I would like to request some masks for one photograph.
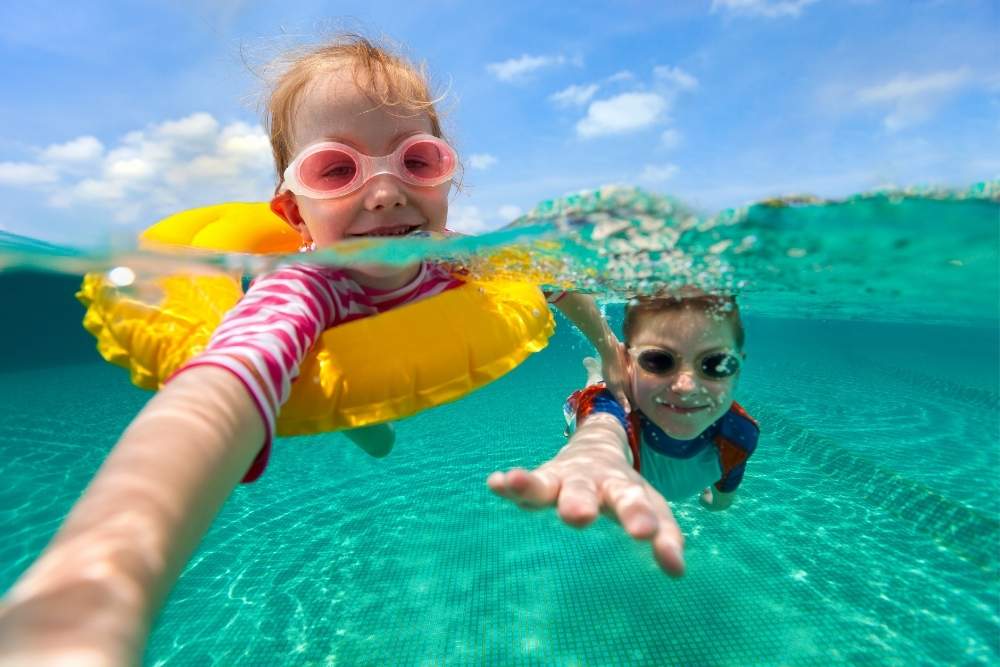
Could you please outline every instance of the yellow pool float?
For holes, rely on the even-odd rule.
[[[440,294],[379,314],[339,325],[324,332],[303,363],[289,399],[277,418],[278,435],[297,435],[364,426],[397,419],[457,399],[505,374],[547,344],[555,326],[542,292],[533,283],[473,281]],[[160,277],[151,283],[119,288],[103,273],[87,274],[77,297],[87,308],[83,326],[95,336],[100,354],[105,360],[129,369],[132,382],[143,389],[158,389],[181,365],[201,351],[226,312],[243,296],[240,279],[226,275],[177,274]],[[145,246],[181,246],[216,251],[255,253],[295,253],[300,237],[262,203],[230,203],[188,211],[166,218],[142,233],[140,240]]]

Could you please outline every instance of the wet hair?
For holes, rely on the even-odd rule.
[[[687,310],[697,310],[707,314],[716,319],[724,319],[730,323],[737,350],[743,350],[745,335],[738,306],[734,297],[729,296],[700,295],[687,297],[661,296],[639,297],[633,298],[626,304],[623,325],[623,332],[626,345],[630,343],[631,338],[636,332],[642,318],[651,314]]]
[[[362,36],[354,34],[343,34],[329,43],[302,53],[288,54],[267,98],[264,123],[269,133],[276,171],[279,183],[292,157],[293,144],[292,133],[297,109],[304,93],[317,78],[350,67],[354,83],[372,102],[376,108],[386,107],[399,112],[402,117],[425,112],[429,118],[434,136],[443,138],[440,119],[434,104],[440,100],[432,97],[424,64],[418,65]]]

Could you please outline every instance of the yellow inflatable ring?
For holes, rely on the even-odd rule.
[[[502,376],[546,344],[555,327],[543,295],[535,284],[472,281],[436,296],[326,330],[304,362],[288,402],[283,406],[277,421],[278,435],[297,435],[357,427],[397,419],[458,398]],[[118,288],[103,274],[87,274],[77,297],[87,308],[83,326],[96,337],[99,353],[108,361],[129,369],[134,385],[155,390],[186,361],[203,349],[222,317],[242,296],[241,281],[226,275],[168,275],[150,283]],[[263,204],[224,204],[177,214],[154,225],[141,236],[142,242],[241,252],[294,252],[300,238]]]

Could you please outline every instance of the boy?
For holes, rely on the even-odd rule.
[[[530,509],[556,504],[559,516],[570,525],[582,527],[591,523],[602,509],[616,518],[633,538],[651,540],[655,557],[662,568],[676,577],[683,574],[682,535],[667,502],[680,500],[701,491],[701,504],[714,512],[730,507],[743,476],[746,461],[756,447],[759,432],[756,422],[732,399],[743,361],[744,333],[735,300],[730,297],[700,296],[635,298],[626,308],[624,324],[625,360],[632,410],[628,412],[595,378],[596,361],[590,359],[588,387],[571,395],[565,407],[572,431],[568,444],[552,459],[530,472],[520,469],[494,473],[486,480],[492,491]]]

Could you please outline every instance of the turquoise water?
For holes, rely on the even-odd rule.
[[[755,250],[754,270],[738,254],[716,253],[743,280],[748,361],[737,397],[762,424],[762,441],[750,463],[738,503],[727,513],[707,513],[692,501],[674,507],[688,540],[686,577],[673,581],[658,571],[648,550],[606,519],[581,532],[563,526],[551,512],[524,513],[488,493],[483,480],[494,469],[540,462],[563,445],[560,400],[582,382],[586,342],[563,320],[549,346],[504,378],[462,400],[399,423],[397,449],[385,460],[370,459],[337,434],[280,440],[264,478],[235,491],[176,586],[152,634],[145,661],[151,665],[421,665],[425,664],[658,665],[997,664],[1000,660],[1000,447],[1000,338],[997,325],[997,254],[1000,205],[984,200],[924,201],[918,212],[889,209],[892,223],[855,233],[872,200],[807,209],[770,207],[736,213],[753,224],[713,226],[717,233],[770,239]],[[6,327],[0,340],[0,471],[0,534],[0,589],[6,589],[38,554],[118,436],[149,395],[129,385],[125,372],[100,362],[79,322],[75,276],[13,271],[0,274],[6,311],[24,314]],[[570,237],[582,259],[595,227]],[[627,255],[620,251],[595,255],[605,268]],[[820,270],[794,263],[811,257]],[[620,320],[620,306],[609,307],[609,317]]]

